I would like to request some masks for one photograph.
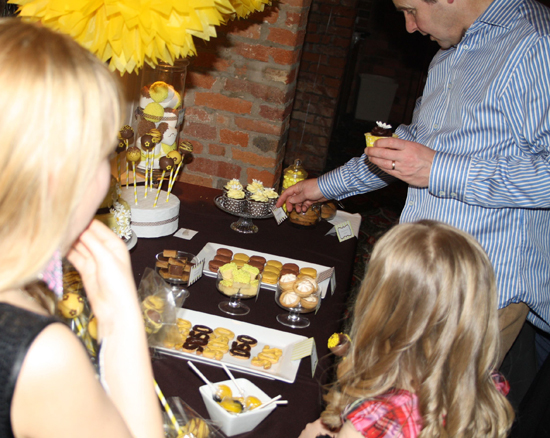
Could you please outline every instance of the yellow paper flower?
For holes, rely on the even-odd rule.
[[[109,61],[110,70],[130,73],[143,67],[145,62],[154,67],[160,61],[173,64],[174,60],[197,54],[192,36],[207,40],[216,36],[215,26],[226,23],[230,19],[247,17],[252,12],[261,11],[270,0],[9,0],[10,3],[19,5],[18,16],[30,21],[38,21],[55,30],[69,35],[76,41],[96,55],[104,62]]]

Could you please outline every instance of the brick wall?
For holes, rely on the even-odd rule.
[[[252,14],[249,19],[230,23],[219,28],[218,37],[206,43],[197,42],[198,56],[192,58],[188,71],[184,101],[186,108],[183,136],[194,145],[193,161],[187,164],[179,180],[210,187],[222,187],[228,179],[237,178],[244,183],[258,178],[267,186],[278,186],[283,164],[284,151],[289,132],[291,111],[294,99],[299,63],[305,34],[307,18],[311,0],[284,0],[267,7],[263,13]]]
[[[291,115],[290,130],[285,158],[285,165],[293,162],[295,158],[301,158],[307,171],[321,172],[324,168],[337,109],[340,90],[342,85],[357,9],[357,0],[313,0],[309,17],[305,41],[298,78],[295,104]]]

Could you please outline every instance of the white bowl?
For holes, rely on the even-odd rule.
[[[213,400],[211,389],[207,384],[199,388],[202,397],[211,419],[218,423],[223,432],[228,436],[231,436],[251,431],[269,415],[276,407],[276,403],[273,403],[265,408],[261,409],[257,408],[240,414],[233,414],[228,412]],[[236,379],[238,384],[244,391],[247,396],[251,395],[256,397],[263,403],[270,401],[270,397],[254,384],[248,380],[243,378]],[[234,384],[231,380],[214,383],[214,385],[223,384],[231,388],[232,392],[235,397],[239,396],[239,392]]]

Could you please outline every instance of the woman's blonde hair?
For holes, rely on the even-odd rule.
[[[0,19],[0,107],[2,111],[0,118],[0,291],[23,286],[35,280],[55,251],[63,246],[75,211],[82,199],[83,193],[94,177],[101,161],[113,150],[121,122],[123,103],[117,80],[97,58],[68,37],[38,25],[25,23],[16,18]]]
[[[354,318],[350,334],[353,341],[349,356],[339,364],[337,382],[325,397],[328,405],[322,416],[324,423],[331,427],[342,425],[340,415],[350,403],[366,398],[374,398],[393,389],[407,389],[417,394],[423,422],[420,437],[505,437],[515,416],[511,406],[496,388],[491,376],[499,351],[499,332],[497,312],[497,296],[493,268],[485,252],[473,237],[448,225],[431,221],[423,221],[413,224],[401,224],[391,230],[376,244],[354,308]]]

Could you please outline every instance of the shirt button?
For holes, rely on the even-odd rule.
[[[452,87],[452,85],[450,82],[447,87],[449,89],[453,88]]]
[[[454,198],[458,197],[457,196],[457,194],[455,193],[451,193],[451,197]]]
[[[409,201],[408,204],[409,206],[413,206],[414,204],[414,202],[413,201]]]
[[[468,51],[469,47],[468,45],[464,45],[463,47],[466,51],[467,49]]]
[[[438,124],[434,124],[433,126],[433,130],[438,130],[439,129],[439,125]]]
[[[444,191],[440,191],[439,194],[441,196],[445,196],[445,192]]]

